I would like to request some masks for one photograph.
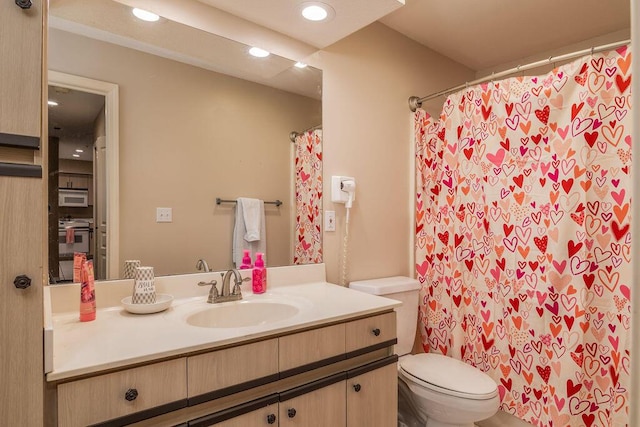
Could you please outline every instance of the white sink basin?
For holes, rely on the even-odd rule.
[[[225,303],[218,305],[215,304],[203,310],[201,310],[186,317],[186,322],[193,326],[211,328],[236,328],[263,325],[287,319],[298,314],[299,310],[296,306],[280,302],[243,300],[238,302]]]

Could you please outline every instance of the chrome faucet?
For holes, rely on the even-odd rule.
[[[196,264],[196,269],[199,271],[210,272],[211,270],[208,265],[207,261],[203,259],[199,259]]]
[[[216,302],[221,302],[238,300],[242,299],[242,295],[240,285],[243,283],[241,282],[250,280],[248,277],[243,279],[240,273],[237,269],[230,269],[225,273],[221,273],[222,280],[222,284],[221,293],[218,298]],[[230,284],[232,274],[234,277],[234,285],[232,290]]]
[[[240,300],[242,299],[241,287],[240,287],[243,281],[250,281],[249,277],[243,279],[239,271],[235,269],[231,269],[224,273],[221,273],[222,283],[220,293],[217,288],[217,281],[213,280],[209,282],[199,282],[197,286],[211,286],[211,287],[207,301],[209,303],[216,303]],[[234,275],[234,285],[232,290],[231,288],[231,276]]]

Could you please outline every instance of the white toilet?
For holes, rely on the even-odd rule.
[[[496,413],[500,403],[497,385],[493,379],[481,371],[459,360],[437,354],[409,354],[412,349],[417,325],[418,306],[419,300],[418,291],[420,287],[418,281],[405,277],[398,276],[379,279],[351,282],[349,288],[401,301],[403,306],[396,308],[398,343],[394,351],[399,355],[398,370],[399,405],[413,414],[420,426],[433,427],[473,427],[475,422],[488,418]],[[410,425],[399,419],[399,426]]]

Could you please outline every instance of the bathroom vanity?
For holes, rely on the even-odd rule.
[[[393,353],[396,336],[395,300],[365,294],[324,282],[323,265],[269,269],[270,289],[266,294],[254,295],[243,287],[244,300],[218,304],[206,304],[206,290],[195,285],[199,280],[217,278],[217,273],[157,278],[157,292],[173,293],[175,298],[171,307],[163,312],[145,315],[129,314],[115,302],[131,293],[132,280],[99,283],[96,290],[99,308],[95,322],[80,323],[67,300],[78,285],[59,285],[45,292],[51,306],[49,329],[51,368],[47,375],[48,403],[52,415],[47,424],[63,426],[99,425],[182,426],[377,426],[385,427],[395,424],[397,416],[397,358]]]

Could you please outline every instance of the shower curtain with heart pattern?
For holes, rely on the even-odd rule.
[[[631,87],[631,49],[625,48],[589,55],[539,77],[516,77],[471,87],[447,98],[439,119],[418,110],[415,115],[416,169],[416,270],[421,286],[420,324],[424,349],[456,357],[488,373],[498,384],[501,409],[537,426],[625,426],[628,422],[629,399],[631,258],[630,247]]]
[[[321,238],[322,203],[322,130],[307,131],[297,136],[295,140],[295,197],[296,211],[295,236],[293,260],[293,264],[300,264],[319,263],[323,262]]]

